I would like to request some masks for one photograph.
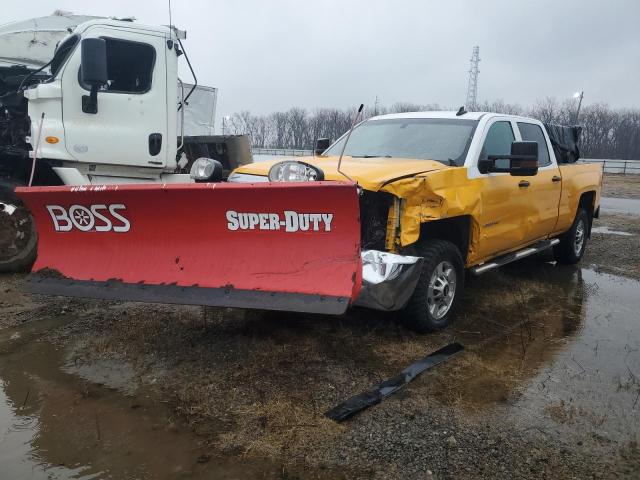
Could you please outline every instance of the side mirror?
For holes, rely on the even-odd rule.
[[[317,139],[316,144],[314,151],[314,155],[321,155],[324,151],[328,149],[331,144],[331,140],[328,138],[319,138],[321,139]]]
[[[99,38],[86,38],[81,41],[81,62],[80,77],[83,84],[90,86],[90,96],[82,96],[82,107],[84,113],[97,114],[97,93],[100,87],[108,83],[106,47],[106,40]]]
[[[537,174],[538,170],[538,143],[534,141],[516,141],[511,144],[511,155],[489,155],[487,159],[481,159],[478,163],[478,168],[481,173],[508,173],[513,176],[533,176]],[[504,159],[509,160],[509,167],[500,167],[496,166],[496,160],[501,160]]]
[[[510,175],[515,176],[533,176],[537,174],[539,161],[538,154],[538,142],[534,141],[521,141],[519,142],[513,142],[511,148]]]

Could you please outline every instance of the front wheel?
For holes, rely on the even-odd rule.
[[[571,228],[564,234],[560,238],[560,243],[554,246],[554,255],[557,262],[568,265],[578,263],[584,254],[589,234],[589,229],[591,220],[589,214],[583,208],[579,208]]]
[[[408,328],[422,333],[444,328],[449,324],[458,305],[464,289],[464,264],[458,248],[451,242],[439,239],[432,239],[421,242],[417,247],[417,255],[422,256],[424,260],[421,275],[415,290],[404,309],[400,312],[402,321]]]
[[[11,190],[0,187],[0,272],[13,272],[28,271],[36,259],[37,247],[37,235],[34,221],[29,211]]]

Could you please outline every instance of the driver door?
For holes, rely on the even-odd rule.
[[[78,161],[94,164],[109,164],[145,167],[165,167],[167,159],[167,122],[166,37],[150,32],[96,25],[91,27],[83,34],[83,38],[101,38],[106,39],[108,84],[97,95],[98,113],[85,113],[82,108],[82,97],[89,94],[89,86],[81,83],[79,72],[81,64],[81,47],[76,48],[68,62],[62,75],[63,107],[63,117],[66,150]],[[171,90],[171,105],[175,104],[175,85]]]
[[[484,260],[517,248],[525,242],[525,225],[531,197],[526,187],[522,186],[523,177],[512,176],[507,173],[487,173],[478,175],[482,181],[481,192],[481,213],[479,217],[479,231],[478,260]],[[511,145],[516,139],[517,130],[510,120],[497,118],[488,123],[485,129],[483,144],[479,159],[485,159],[490,155],[509,155],[511,151]],[[509,160],[496,160],[496,165],[508,166]]]

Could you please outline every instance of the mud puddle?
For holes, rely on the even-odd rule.
[[[438,379],[438,387],[434,393],[445,403],[455,403],[467,410],[485,415],[497,413],[500,418],[507,418],[524,429],[533,429],[544,435],[557,435],[565,438],[580,438],[580,445],[590,440],[601,443],[616,442],[623,444],[640,441],[640,295],[640,282],[587,269],[546,265],[525,267],[521,273],[511,268],[468,286],[475,299],[488,295],[494,299],[502,297],[508,309],[495,302],[485,307],[479,302],[480,311],[469,312],[464,320],[456,325],[456,338],[466,345],[469,353],[454,366],[451,374]],[[539,280],[539,284],[523,281],[525,276]],[[531,295],[520,303],[517,296]],[[494,292],[492,284],[503,293]]]
[[[82,319],[43,316],[20,327],[0,329],[0,478],[354,478],[370,478],[369,470],[384,471],[396,465],[385,478],[423,478],[427,467],[446,479],[483,459],[483,478],[491,478],[506,461],[508,472],[521,472],[521,459],[531,455],[550,460],[547,478],[571,478],[567,472],[584,479],[608,462],[615,464],[617,451],[640,439],[640,282],[584,268],[559,266],[533,259],[469,280],[462,306],[452,327],[431,335],[416,335],[393,323],[393,317],[356,309],[344,318],[267,313],[234,318],[225,310],[219,318],[207,318],[200,309],[143,305],[114,304]],[[418,358],[454,340],[463,343],[467,350],[452,360],[422,375],[404,390],[340,426],[327,422],[321,412],[397,372]],[[152,356],[154,366],[141,372],[117,359],[123,350],[131,361]],[[66,349],[57,349],[52,331],[64,331]],[[454,433],[459,448],[453,449],[443,441]],[[148,387],[148,376],[157,377],[160,388]],[[76,363],[75,352],[95,351]],[[172,397],[171,412],[160,392]],[[182,425],[180,418],[190,419],[193,430]]]
[[[282,478],[283,466],[258,459],[244,460],[212,457],[203,440],[188,431],[164,406],[163,399],[132,381],[130,368],[113,361],[88,368],[75,366],[69,353],[39,338],[43,332],[64,324],[68,319],[61,317],[0,331],[0,466],[2,478],[71,479],[134,478],[138,479],[209,478],[223,479],[258,478]],[[85,379],[95,377],[98,370],[105,382],[96,383]]]
[[[552,362],[544,366],[532,379],[514,406],[520,423],[534,424],[544,432],[554,431],[577,437],[585,436],[596,443],[617,442],[621,444],[640,441],[640,296],[640,282],[584,269],[582,275],[584,298],[576,320],[566,333],[564,341],[560,341]]]
[[[637,216],[640,216],[640,200],[638,199],[619,198],[607,197],[601,197],[601,211],[605,213],[618,213],[629,214]]]

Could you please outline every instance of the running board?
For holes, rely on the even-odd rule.
[[[497,258],[489,262],[471,268],[470,270],[473,275],[479,275],[512,262],[546,250],[552,247],[561,241],[557,239],[545,240],[537,243],[529,247],[523,249]]]

